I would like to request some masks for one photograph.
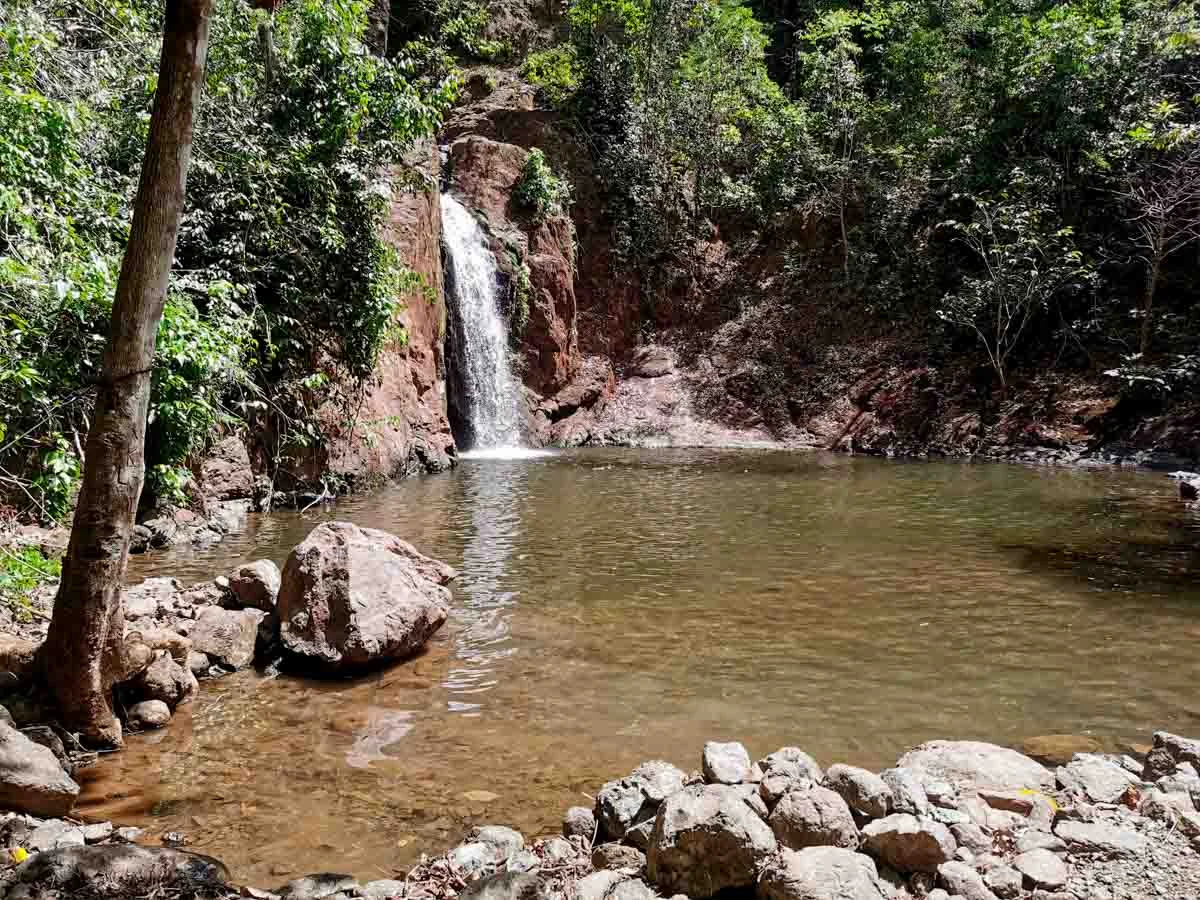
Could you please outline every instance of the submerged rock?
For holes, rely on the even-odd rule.
[[[209,857],[172,849],[143,847],[130,844],[114,844],[98,846],[70,846],[35,854],[16,869],[6,900],[45,900],[52,897],[68,897],[83,884],[87,887],[89,900],[127,900],[134,897],[185,897],[201,900],[227,896],[229,872],[221,863]]]
[[[666,893],[681,892],[699,900],[730,888],[747,888],[756,884],[759,869],[776,849],[776,840],[771,830],[745,800],[737,788],[721,785],[697,785],[682,789],[666,799],[660,808],[651,839],[647,863],[648,878]]]
[[[171,711],[167,704],[159,700],[146,700],[132,706],[128,711],[128,724],[136,730],[154,729],[162,727],[168,724],[171,718]]]
[[[0,807],[43,817],[59,817],[70,811],[79,793],[80,789],[63,768],[52,750],[35,742],[9,725],[0,723]]]
[[[319,667],[332,670],[359,668],[373,663],[412,656],[445,623],[450,594],[444,586],[454,575],[453,569],[420,554],[407,543],[388,533],[343,522],[318,525],[290,555],[283,572],[278,605],[283,646],[291,653]]]
[[[812,847],[798,851],[785,849],[764,868],[760,884],[760,891],[765,900],[884,900],[888,896],[879,879],[875,864],[868,856],[845,849],[833,847]]]

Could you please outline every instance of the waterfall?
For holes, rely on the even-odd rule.
[[[455,347],[460,394],[464,400],[473,438],[473,450],[517,447],[520,443],[519,387],[511,368],[508,349],[508,330],[499,310],[496,265],[485,235],[474,217],[463,205],[447,194],[441,194],[441,207],[444,238],[449,257],[450,281],[456,301]]]

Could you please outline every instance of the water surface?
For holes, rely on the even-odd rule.
[[[944,463],[900,463],[822,454],[659,450],[582,452],[522,460],[470,459],[449,475],[412,480],[326,510],[255,517],[248,531],[204,551],[179,550],[135,561],[134,577],[166,573],[197,581],[264,555],[280,562],[319,520],[338,517],[392,531],[461,568],[451,621],[420,658],[365,679],[330,683],[244,673],[203,684],[200,699],[164,732],[138,739],[88,774],[82,811],[189,837],[190,847],[219,856],[246,882],[266,884],[322,869],[381,878],[457,840],[471,823],[510,823],[531,836],[556,831],[562,811],[644,759],[658,756],[695,769],[705,739],[741,739],[755,755],[797,743],[820,759],[883,767],[909,746],[937,736],[1009,742],[1044,733],[1087,733],[1111,745],[1145,739],[1154,727],[1200,733],[1195,657],[1200,628],[1200,519],[1177,502],[1170,480],[1145,474]]]

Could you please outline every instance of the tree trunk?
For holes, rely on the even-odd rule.
[[[89,433],[83,479],[48,636],[39,659],[65,726],[94,744],[119,746],[122,726],[114,717],[111,699],[113,685],[129,674],[131,663],[125,651],[123,586],[131,533],[144,478],[144,443],[157,330],[163,310],[185,196],[186,175],[191,153],[194,111],[202,87],[211,0],[167,0],[159,77],[130,234],[117,287],[93,423]]]
[[[367,12],[368,24],[364,42],[376,56],[383,57],[387,55],[391,10],[391,0],[371,0]]]
[[[1152,248],[1152,259],[1147,276],[1143,305],[1139,352],[1144,355],[1148,352],[1152,338],[1153,308],[1157,284],[1160,274],[1163,254],[1161,240]]]

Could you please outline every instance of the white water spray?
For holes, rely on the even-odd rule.
[[[496,265],[485,235],[472,214],[450,195],[442,194],[441,199],[444,238],[447,246],[459,324],[456,335],[461,385],[473,435],[475,452],[488,451],[493,455],[502,450],[519,448],[520,441],[519,386],[512,372],[508,349],[508,331],[499,309]]]

